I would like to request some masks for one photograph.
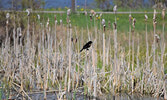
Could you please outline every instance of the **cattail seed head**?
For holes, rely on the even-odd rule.
[[[113,8],[113,12],[116,13],[117,11],[117,6],[116,4]]]
[[[113,25],[113,29],[115,29],[116,31],[117,27],[117,25],[114,21]]]
[[[157,43],[159,42],[160,38],[158,34],[155,34],[155,38]]]
[[[162,12],[162,17],[164,20],[165,16],[165,9],[163,9]]]
[[[135,28],[136,19],[134,17],[133,19],[133,23],[132,24],[133,28]]]
[[[8,12],[6,15],[6,19],[9,19],[10,15]]]
[[[90,13],[90,21],[92,21],[92,15]]]
[[[54,19],[55,17],[55,22],[57,20],[57,16],[55,15]]]
[[[62,21],[63,22],[61,18],[60,20],[60,25],[62,25]]]
[[[148,19],[148,17],[145,13],[145,21],[149,20]]]
[[[111,22],[109,20],[108,25],[110,29],[111,27]]]
[[[69,17],[67,15],[67,19],[66,20],[68,24],[69,22]]]
[[[40,19],[40,15],[38,13],[37,17],[39,21]]]
[[[50,23],[49,17],[46,25],[46,27],[49,27],[49,21]]]
[[[102,17],[102,13],[100,13],[100,17]]]
[[[98,20],[98,15],[96,15],[96,20]]]
[[[30,14],[30,10],[28,9],[26,9],[27,15],[28,17]]]
[[[97,13],[93,10],[91,10],[90,12],[94,17],[96,14]]]
[[[72,26],[70,22],[69,27],[70,29]]]
[[[130,13],[129,15],[129,23],[133,22],[132,21],[132,17]]]
[[[17,33],[20,38],[22,35],[21,31],[21,27],[18,27],[17,29]]]
[[[102,25],[105,25],[105,19],[102,19]]]
[[[70,16],[71,12],[71,9],[68,9],[67,12],[67,16]]]
[[[84,11],[85,17],[87,15],[87,11]]]
[[[104,23],[103,28],[104,33],[105,31],[106,25]]]
[[[157,19],[153,20],[153,24],[154,30],[156,28],[156,24],[157,24],[156,20]]]
[[[8,26],[9,21],[7,19],[6,23]]]

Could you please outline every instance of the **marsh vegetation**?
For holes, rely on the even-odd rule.
[[[16,97],[21,95],[22,99],[32,99],[29,94],[36,93],[44,93],[44,99],[47,99],[47,92],[56,92],[56,96],[58,100],[65,98],[67,93],[79,93],[85,95],[96,97],[108,94],[116,95],[120,93],[124,93],[131,94],[136,93],[141,96],[150,95],[153,97],[162,97],[167,99],[167,76],[166,39],[165,41],[166,35],[165,24],[166,20],[164,15],[160,13],[148,14],[116,14],[95,14],[95,12],[80,14],[57,14],[40,14],[30,13],[29,17],[26,13],[19,13],[15,12],[9,13],[5,12],[1,12],[1,36],[0,59],[0,89],[6,97],[4,98],[9,98]],[[84,50],[80,52],[84,44],[91,40],[93,43],[89,50]],[[1,92],[0,98],[2,98],[2,92]],[[72,99],[76,99],[75,95]]]

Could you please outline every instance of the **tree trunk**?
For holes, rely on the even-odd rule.
[[[75,0],[71,0],[72,8],[72,12],[75,12]]]

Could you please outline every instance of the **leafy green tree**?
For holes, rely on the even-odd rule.
[[[22,0],[21,3],[22,9],[30,8],[33,9],[38,9],[42,6],[44,6],[45,2],[44,4],[44,0]]]
[[[138,8],[143,6],[144,0],[114,0],[114,2],[113,0],[114,4],[120,7],[131,8]]]
[[[97,7],[101,9],[105,9],[109,10],[111,5],[110,6],[110,2],[114,1],[112,0],[95,0]]]

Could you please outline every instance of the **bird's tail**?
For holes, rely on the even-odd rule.
[[[83,47],[80,51],[81,53],[83,51]]]

